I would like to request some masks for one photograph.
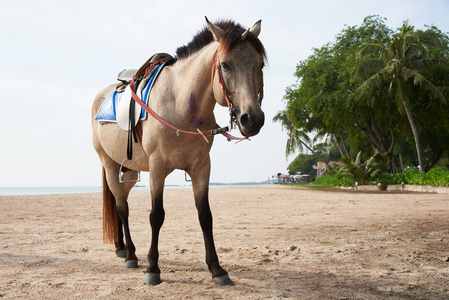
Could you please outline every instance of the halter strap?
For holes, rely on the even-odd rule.
[[[216,71],[218,71],[218,76],[220,85],[222,92],[223,95],[226,100],[228,107],[232,108],[232,103],[229,97],[223,77],[221,68],[221,64],[218,62],[217,64],[217,61],[218,47],[214,54],[213,59],[212,71],[211,78],[211,84],[213,89],[213,87],[214,79]],[[261,80],[261,85],[259,95],[259,105],[261,106],[264,95],[264,91],[263,75],[262,73]]]
[[[222,73],[221,69],[221,65],[218,63],[217,65],[217,61],[218,47],[214,54],[213,59],[212,74],[211,78],[212,88],[213,90],[213,86],[214,78],[216,70],[218,70],[218,74],[219,82],[221,87],[222,93],[227,102],[227,106],[231,108],[232,106],[232,104],[229,98],[226,87],[224,82]],[[217,66],[218,64],[218,68]]]
[[[241,141],[249,138],[247,137],[238,138],[226,133],[229,131],[229,127],[221,127],[216,123],[216,128],[211,130],[202,132],[197,128],[197,132],[193,132],[180,129],[172,125],[164,120],[154,112],[151,108],[141,101],[141,99],[136,95],[134,91],[135,81],[136,76],[134,76],[130,83],[130,87],[132,98],[146,111],[154,118],[163,124],[176,131],[178,135],[181,133],[197,136],[201,136],[208,142],[209,142],[206,137],[215,135],[220,133],[228,139],[228,141],[233,140]],[[211,85],[213,90],[213,86],[215,74],[218,70],[218,76],[221,89],[224,97],[231,112],[232,110],[232,103],[229,97],[223,77],[220,63],[217,61],[218,47],[214,54],[213,58],[211,78]],[[262,105],[264,83],[263,85],[263,75],[261,78],[261,86],[259,94],[259,105]],[[153,66],[162,61],[166,59],[165,58],[153,64]],[[231,121],[231,127],[232,125],[232,119]]]
[[[228,141],[234,140],[241,141],[249,138],[247,137],[241,137],[243,138],[234,137],[226,132],[229,131],[229,127],[220,127],[217,123],[215,129],[210,130],[202,132],[197,128],[198,132],[193,132],[180,129],[172,125],[164,120],[158,115],[136,95],[134,91],[135,83],[135,75],[130,82],[130,87],[132,98],[146,111],[154,118],[171,129],[176,130],[177,136],[181,133],[197,136],[201,136],[209,143],[206,137],[215,135],[220,133],[228,139]],[[215,71],[215,62],[213,68]]]

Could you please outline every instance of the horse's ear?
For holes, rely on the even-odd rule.
[[[208,28],[212,34],[214,38],[214,40],[218,42],[220,40],[224,37],[224,32],[221,28],[210,22],[209,21],[207,17],[205,17],[207,24]]]
[[[257,38],[261,31],[261,20],[258,21],[254,24],[250,30],[250,32],[254,34]]]

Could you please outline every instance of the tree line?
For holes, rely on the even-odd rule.
[[[313,49],[313,54],[297,64],[295,75],[298,82],[287,88],[283,99],[287,107],[274,117],[274,121],[281,123],[288,135],[286,150],[286,155],[306,149],[320,161],[327,161],[342,158],[355,158],[360,152],[363,159],[367,160],[375,156],[386,172],[395,173],[402,172],[405,167],[416,166],[421,171],[427,171],[439,163],[447,167],[449,152],[449,106],[446,99],[449,95],[449,36],[433,25],[418,30],[406,21],[400,28],[393,30],[385,25],[386,19],[379,16],[367,16],[360,26],[345,26],[335,39],[321,47]],[[307,156],[301,154],[289,167],[289,172],[295,173],[299,170],[293,164],[300,165]]]

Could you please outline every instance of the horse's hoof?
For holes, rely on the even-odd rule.
[[[138,261],[136,260],[127,260],[129,261],[125,261],[125,268],[138,268]]]
[[[119,250],[116,250],[116,253],[117,257],[122,258],[126,258],[127,256],[127,251],[123,249]]]
[[[144,283],[151,285],[157,285],[161,283],[160,274],[156,273],[145,273]]]
[[[215,283],[216,284],[222,286],[234,286],[235,284],[230,278],[228,275],[224,275],[222,276],[214,277],[213,280]]]

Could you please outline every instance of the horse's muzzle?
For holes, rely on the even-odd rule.
[[[257,135],[264,124],[265,117],[263,111],[259,110],[257,111],[250,111],[247,113],[241,114],[240,117],[237,113],[237,118],[239,127],[241,134],[248,137],[252,136]]]

